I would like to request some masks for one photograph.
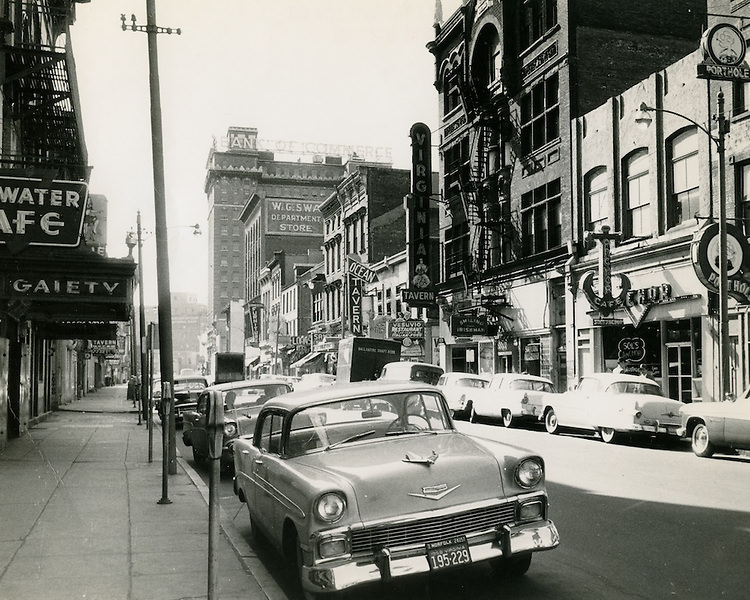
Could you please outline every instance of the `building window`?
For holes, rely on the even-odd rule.
[[[472,62],[472,72],[474,81],[479,92],[481,93],[485,91],[496,82],[500,80],[502,63],[502,54],[498,32],[494,26],[488,24],[478,36]]]
[[[741,217],[742,228],[746,237],[750,237],[750,162],[748,162],[736,167],[736,189],[738,208],[738,213]]]
[[[648,166],[648,150],[642,149],[633,153],[625,159],[623,171],[624,185],[623,212],[622,216],[623,236],[625,240],[635,237],[649,236],[652,229],[650,222],[650,176]]]
[[[557,0],[527,0],[523,2],[521,30],[520,32],[521,50],[527,48],[531,45],[557,24]]]
[[[450,75],[445,78],[443,94],[444,110],[444,114],[448,114],[458,107],[460,103],[460,94],[458,82],[458,77],[455,75]]]
[[[561,245],[561,195],[560,178],[550,182],[522,195],[521,200],[521,214],[523,234],[522,246],[524,256],[530,256]]]
[[[692,221],[699,212],[700,205],[699,174],[699,158],[698,154],[699,138],[697,129],[693,127],[674,137],[669,144],[668,150],[671,161],[671,191],[668,197],[668,205],[666,209],[667,229]]]
[[[560,137],[559,108],[559,76],[555,74],[538,83],[526,94],[521,99],[520,105],[521,111],[521,151],[524,156],[537,150]]]
[[[599,167],[594,169],[586,175],[584,183],[585,189],[585,231],[599,231],[602,225],[606,224],[608,215],[607,210],[608,184],[607,171],[605,167]]]
[[[750,111],[750,82],[744,82],[738,81],[733,83],[733,113],[735,116],[744,112]]]

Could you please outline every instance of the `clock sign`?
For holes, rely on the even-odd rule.
[[[750,69],[745,61],[747,48],[747,42],[742,32],[733,25],[726,23],[720,23],[709,28],[702,36],[701,45],[704,56],[704,61],[698,65],[698,78],[738,81],[750,81]]]
[[[741,64],[745,58],[746,50],[746,43],[743,35],[737,28],[730,24],[726,24],[717,25],[709,29],[706,35],[705,40],[704,48],[713,61],[717,64],[735,66]]]

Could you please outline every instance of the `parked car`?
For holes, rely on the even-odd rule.
[[[173,377],[174,411],[175,409],[175,422],[178,427],[182,424],[184,412],[195,408],[199,394],[210,384],[209,380],[206,376],[198,375],[180,376]],[[155,381],[153,385],[153,397],[154,407],[159,417],[159,422],[163,423],[164,417],[161,412],[161,381]]]
[[[471,422],[476,422],[482,418],[497,419],[506,427],[510,427],[513,422],[523,421],[527,422],[541,420],[546,394],[556,393],[554,385],[550,379],[544,377],[526,374],[508,373],[499,373],[492,376],[488,386],[474,395],[472,406],[469,410]]]
[[[301,375],[298,381],[294,383],[294,391],[307,390],[322,386],[331,385],[336,382],[336,376],[330,374],[317,372],[315,373],[308,373]]]
[[[444,396],[433,384],[377,381],[339,384],[303,393],[294,393],[272,399],[260,411],[253,434],[234,441],[235,476],[234,489],[240,500],[247,504],[253,532],[266,539],[297,568],[302,587],[308,596],[334,592],[361,584],[481,562],[493,562],[511,573],[522,574],[528,570],[534,552],[555,548],[559,542],[558,530],[549,518],[543,458],[529,451],[487,440],[478,441],[455,430]]]
[[[696,402],[685,405],[681,408],[681,415],[682,425],[678,433],[690,439],[693,452],[699,457],[709,457],[716,453],[732,453],[738,450],[750,450],[750,387],[736,399],[718,402]]]
[[[544,411],[545,428],[550,433],[558,433],[562,427],[596,431],[606,444],[625,434],[677,436],[680,425],[680,413],[683,403],[664,396],[658,383],[644,376],[615,373],[596,373],[582,377],[573,389],[561,394],[547,395]]]
[[[443,393],[446,398],[452,416],[456,419],[463,419],[468,418],[472,404],[472,400],[475,391],[486,387],[489,383],[489,378],[474,374],[459,372],[449,372],[440,376],[436,385]]]
[[[427,363],[412,361],[393,361],[385,364],[382,368],[379,380],[388,381],[412,381],[423,382],[435,385],[444,371],[441,367]]]
[[[221,459],[221,468],[230,469],[234,466],[231,445],[232,441],[244,434],[253,432],[254,420],[267,400],[292,391],[292,385],[285,380],[266,380],[247,380],[218,384],[206,388],[199,397],[195,409],[184,412],[183,442],[192,448],[194,461],[200,464],[208,458],[209,439],[207,429],[207,419],[210,393],[217,392],[221,394],[224,402],[224,416],[223,447]]]

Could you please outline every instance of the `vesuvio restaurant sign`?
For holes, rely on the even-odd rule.
[[[87,185],[83,182],[59,181],[23,178],[0,177],[0,243],[20,248],[30,245],[47,246],[74,247],[79,245],[83,226],[87,197]]]
[[[267,229],[268,233],[291,235],[323,235],[323,224],[322,215],[318,209],[319,202],[292,199],[277,199],[267,198]]]

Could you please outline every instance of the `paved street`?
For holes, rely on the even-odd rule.
[[[482,566],[430,579],[421,577],[396,583],[384,590],[377,588],[355,594],[355,598],[378,598],[450,600],[460,597],[494,600],[502,588],[503,596],[521,600],[552,598],[559,600],[620,600],[674,598],[689,600],[725,599],[746,600],[750,582],[744,558],[750,551],[750,457],[726,456],[708,460],[695,457],[686,443],[618,445],[606,445],[591,435],[550,435],[541,430],[507,429],[490,425],[459,422],[458,427],[469,434],[503,441],[538,451],[546,460],[552,515],[563,537],[559,549],[537,555],[527,576],[519,580],[501,580]],[[222,477],[221,498],[225,512],[234,516],[234,524],[247,540],[252,540],[247,512],[232,494],[230,477]],[[257,554],[291,600],[300,598],[274,552],[267,548],[256,548]],[[196,471],[208,480],[208,469],[199,466]]]

